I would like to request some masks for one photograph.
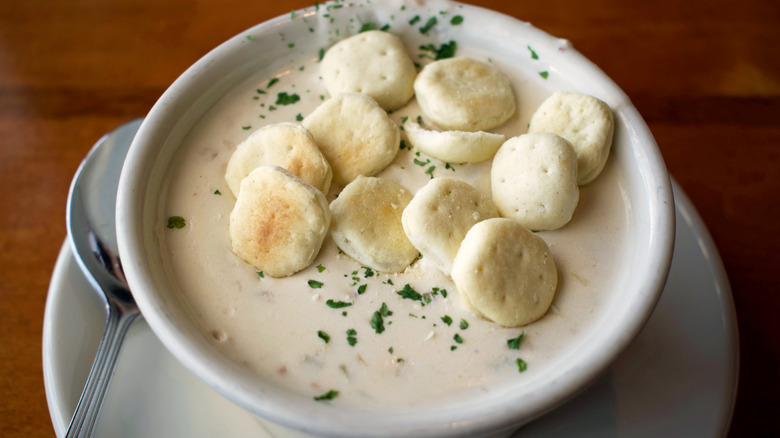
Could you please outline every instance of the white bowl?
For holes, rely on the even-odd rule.
[[[127,279],[146,320],[165,346],[192,372],[235,403],[273,423],[320,436],[476,436],[502,434],[512,430],[565,402],[593,381],[636,336],[651,313],[663,287],[671,260],[674,232],[673,198],[668,175],[653,136],[625,94],[598,68],[573,49],[569,42],[553,37],[524,22],[485,9],[443,1],[413,2],[372,2],[339,3],[340,7],[323,4],[270,20],[237,35],[202,58],[173,83],[147,115],[133,142],[121,177],[117,209],[119,249]],[[265,71],[268,78],[296,74],[290,66],[297,60],[315,65],[318,50],[369,22],[390,25],[390,31],[400,36],[412,51],[422,44],[456,41],[461,49],[484,54],[522,71],[526,82],[541,96],[559,88],[598,96],[615,110],[616,132],[610,160],[621,176],[618,190],[626,207],[620,262],[609,276],[609,287],[595,310],[596,316],[569,347],[532,379],[508,384],[505,390],[474,398],[454,398],[427,406],[380,411],[312,403],[311,398],[289,392],[263,379],[220,352],[187,313],[175,289],[160,242],[165,226],[165,190],[169,169],[186,136],[219,99],[250,76]],[[440,23],[425,36],[418,28],[435,15]],[[457,14],[465,18],[461,24],[451,25],[448,21]],[[419,24],[407,24],[416,15],[422,16]],[[601,239],[609,240],[609,230],[602,231]]]

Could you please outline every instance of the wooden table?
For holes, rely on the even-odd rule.
[[[618,83],[632,99],[654,133],[670,171],[693,201],[714,236],[730,280],[739,321],[741,349],[740,385],[731,432],[733,436],[768,436],[780,430],[776,408],[780,399],[780,342],[776,337],[780,329],[780,175],[780,3],[772,0],[690,1],[547,0],[543,1],[473,0],[477,4],[526,20],[554,35],[568,39]],[[129,119],[144,116],[161,93],[184,69],[222,41],[259,22],[309,5],[308,0],[246,1],[51,0],[46,2],[0,1],[0,319],[0,436],[53,436],[42,380],[41,336],[45,302],[52,269],[65,235],[65,204],[69,182],[83,156],[101,135]]]

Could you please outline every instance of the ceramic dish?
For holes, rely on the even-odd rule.
[[[716,248],[699,216],[683,191],[675,185],[677,228],[672,266],[659,303],[644,329],[626,350],[589,389],[565,405],[520,429],[514,436],[532,438],[559,438],[575,436],[612,436],[619,438],[678,436],[723,437],[727,434],[736,396],[739,352],[736,318],[728,280]],[[167,351],[144,321],[140,320],[131,329],[98,426],[97,435],[127,438],[158,436],[221,437],[273,437],[251,414],[225,399],[194,376]],[[51,280],[45,313],[43,343],[44,381],[55,434],[63,437],[78,399],[103,327],[103,308],[78,267],[66,243],[60,253]]]
[[[648,319],[660,294],[671,262],[674,222],[672,191],[661,156],[644,122],[621,90],[568,43],[512,18],[483,9],[447,2],[368,2],[320,4],[259,25],[227,41],[190,68],[168,89],[146,118],[133,143],[123,171],[118,198],[118,234],[123,263],[132,290],[152,331],[181,363],[210,386],[245,409],[276,424],[321,436],[472,436],[505,434],[558,406],[585,388],[626,348]],[[444,399],[422,406],[400,406],[379,410],[312,402],[311,396],[294,393],[259,377],[245,366],[223,355],[186,310],[160,242],[165,229],[165,195],[172,161],[187,154],[180,150],[190,132],[220,100],[253,77],[265,77],[268,88],[271,78],[291,85],[298,74],[316,78],[317,55],[323,47],[368,25],[385,27],[400,36],[410,50],[455,41],[462,52],[477,54],[520,77],[525,90],[529,90],[527,102],[561,88],[598,96],[614,109],[617,124],[610,167],[621,176],[614,188],[617,198],[626,205],[619,264],[599,280],[608,283],[590,322],[567,347],[522,379],[509,384],[493,382],[491,393]],[[615,236],[606,228],[596,241],[603,244]],[[530,114],[525,109],[516,123],[520,127]],[[301,106],[305,114],[316,98]],[[437,16],[439,25],[427,26]],[[556,333],[568,330],[558,326]]]

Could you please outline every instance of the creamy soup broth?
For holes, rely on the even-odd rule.
[[[627,232],[627,206],[623,194],[624,178],[613,156],[597,181],[581,188],[580,201],[572,221],[561,230],[539,233],[549,245],[558,269],[559,283],[552,307],[542,319],[525,327],[509,329],[479,318],[463,306],[453,282],[422,258],[400,274],[372,272],[340,252],[329,237],[312,266],[288,278],[276,279],[265,276],[230,252],[229,216],[235,200],[224,179],[226,165],[236,146],[253,131],[267,124],[301,119],[328,97],[318,73],[315,56],[274,71],[263,70],[234,88],[204,115],[186,138],[171,167],[164,202],[167,216],[182,216],[187,224],[181,229],[165,229],[163,243],[174,276],[187,306],[209,340],[228,356],[252,369],[260,377],[312,398],[333,389],[340,394],[329,403],[365,408],[401,407],[432,403],[454,394],[482,394],[506,386],[507,382],[530,381],[582,340],[604,314],[609,291],[614,290]],[[540,80],[515,57],[480,51],[461,43],[457,54],[491,62],[511,79],[519,106],[514,118],[495,131],[510,137],[525,133],[530,115],[555,88]],[[489,162],[463,165],[442,162],[405,148],[380,176],[397,181],[413,192],[433,177],[455,177],[465,179],[489,197]],[[422,114],[414,101],[390,115],[399,125]],[[390,314],[383,317],[384,332],[378,334],[371,324],[372,316],[385,305]],[[407,285],[431,301],[406,300],[396,293]],[[285,105],[276,103],[280,92],[299,96],[298,102]],[[506,340],[525,334],[519,349],[509,349]],[[327,301],[353,303],[347,308],[330,308]],[[524,372],[518,371],[518,357],[528,365]],[[331,201],[341,188],[334,185],[328,196]]]

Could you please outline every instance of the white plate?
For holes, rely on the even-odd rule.
[[[677,229],[672,267],[658,306],[644,329],[631,345],[593,386],[559,409],[526,426],[515,435],[519,437],[566,437],[570,436],[629,437],[686,436],[719,437],[726,435],[734,407],[738,370],[738,341],[736,319],[729,283],[716,248],[704,224],[684,192],[674,183],[677,220]],[[195,377],[169,354],[144,322],[139,320],[131,329],[98,425],[98,436],[126,437],[179,436],[195,437],[272,436],[254,417],[218,394]],[[44,320],[43,351],[45,387],[53,423],[58,436],[63,436],[87,376],[104,324],[102,301],[90,290],[66,243],[60,253],[50,285]]]

